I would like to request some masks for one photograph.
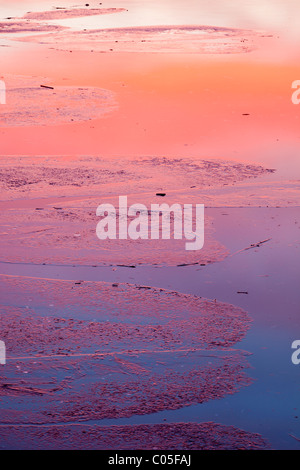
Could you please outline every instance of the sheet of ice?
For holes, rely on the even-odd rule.
[[[74,122],[86,121],[98,118],[116,109],[117,105],[115,101],[114,94],[108,90],[95,87],[53,86],[49,83],[49,79],[32,77],[6,76],[6,105],[1,108],[0,127],[39,126],[56,125]]]
[[[24,204],[21,200],[12,201],[10,205],[3,202],[0,218],[1,236],[0,260],[14,262],[58,264],[105,265],[126,265],[135,266],[139,264],[164,265],[207,264],[222,260],[227,254],[226,249],[214,239],[212,220],[205,214],[204,246],[201,250],[187,251],[185,244],[187,239],[175,240],[173,236],[173,224],[171,216],[171,240],[163,240],[160,232],[160,239],[146,239],[132,240],[129,236],[126,240],[114,239],[99,240],[96,235],[96,226],[100,219],[95,213],[99,204],[106,202],[112,203],[117,210],[117,224],[120,218],[118,209],[119,195],[128,194],[128,207],[135,202],[142,203],[150,210],[152,203],[183,204],[187,202],[195,204],[205,204],[208,199],[201,199],[195,186],[202,187],[202,192],[208,187],[218,188],[232,183],[272,172],[259,166],[220,161],[201,160],[197,162],[190,159],[151,158],[108,161],[98,158],[67,159],[61,158],[48,158],[29,159],[21,158],[8,158],[2,165],[1,172],[2,194],[6,199],[28,198]],[[158,195],[162,190],[167,192],[165,198]],[[152,218],[150,213],[149,222],[149,232]],[[53,204],[53,197],[59,198]]]
[[[24,21],[17,19],[19,20],[0,21],[0,34],[3,35],[18,33],[31,32],[41,32],[56,31],[66,29],[62,26],[53,24],[47,24],[35,22],[28,21]]]
[[[247,352],[232,348],[245,334],[251,321],[246,312],[234,306],[165,290],[123,284],[115,285],[99,282],[77,282],[1,276],[1,309],[0,322],[1,338],[6,343],[7,363],[0,376],[1,424],[77,422],[94,419],[115,418],[152,413],[168,409],[177,409],[195,403],[199,403],[229,395],[252,382],[246,372],[248,365]]]
[[[71,9],[65,8],[60,8],[52,11],[30,12],[26,13],[23,17],[24,19],[45,20],[67,19],[69,18],[99,15],[117,13],[128,10],[124,8],[75,8]]]
[[[55,354],[63,345],[64,338],[60,338],[60,332],[64,333],[67,328],[71,348],[79,349],[84,353],[91,353],[99,341],[106,352],[121,350],[134,345],[128,336],[135,335],[137,343],[141,342],[143,349],[182,347],[198,346],[203,348],[216,347],[229,347],[241,340],[250,323],[248,315],[237,307],[174,292],[144,286],[125,284],[114,284],[102,282],[60,281],[9,276],[1,276],[0,292],[5,314],[1,315],[1,335],[7,342],[7,350],[28,353],[33,349],[36,353],[41,346],[46,354]],[[15,320],[17,331],[19,322],[24,325],[16,338],[14,330],[9,327],[11,314]],[[28,335],[35,338],[35,345],[25,342]],[[48,341],[43,340],[43,330],[46,326]],[[145,325],[140,332],[133,329],[139,324]],[[94,337],[91,342],[90,332]],[[102,343],[105,337],[106,346]],[[117,331],[115,323],[119,323]],[[119,328],[124,329],[123,335]]]
[[[260,34],[253,31],[213,26],[193,25],[167,25],[163,26],[150,26],[84,30],[63,32],[59,34],[48,34],[36,36],[26,36],[17,40],[36,42],[43,44],[55,45],[60,49],[88,50],[92,49],[97,52],[144,52],[177,53],[222,54],[242,53],[250,52],[256,48],[256,43]]]
[[[2,200],[73,196],[110,197],[114,195],[148,193],[150,197],[155,197],[156,193],[165,192],[167,197],[163,201],[167,201],[169,197],[178,197],[177,192],[185,191],[189,198],[199,194],[229,186],[233,187],[238,183],[271,174],[276,170],[265,168],[256,164],[250,164],[234,161],[215,159],[166,157],[160,156],[151,157],[108,159],[90,156],[50,156],[29,157],[23,156],[7,156],[0,162],[0,187]],[[181,193],[180,200],[185,197]]]
[[[66,425],[54,426],[37,426],[29,425],[25,427],[16,425],[8,426],[0,426],[1,447],[7,449],[81,449],[85,450],[94,449],[111,450],[122,449],[133,450],[137,449],[152,450],[245,450],[268,449],[270,445],[258,434],[250,433],[232,426],[226,426],[212,422],[204,423],[172,423],[144,425],[127,425],[114,426],[82,425],[70,426]]]

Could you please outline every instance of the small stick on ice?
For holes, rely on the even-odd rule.
[[[299,442],[300,442],[300,438],[298,438],[292,434],[289,434],[290,436]]]
[[[251,244],[250,246],[243,249],[237,251],[231,254],[230,256],[232,256],[239,253],[243,252],[256,247],[260,247],[262,244],[267,242],[271,240],[273,238],[268,238],[270,239],[266,239],[261,241],[257,243]]]

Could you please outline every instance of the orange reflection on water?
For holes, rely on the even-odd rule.
[[[300,74],[300,67],[290,64],[261,63],[235,59],[226,60],[208,59],[198,56],[173,56],[129,54],[95,55],[89,52],[75,52],[71,53],[52,51],[46,53],[39,51],[30,55],[27,63],[7,60],[6,66],[15,74],[29,73],[49,77],[53,85],[97,86],[111,90],[115,93],[119,109],[98,120],[56,126],[1,129],[1,149],[4,154],[87,154],[111,156],[150,155],[173,155],[201,157],[205,156],[243,158],[252,159],[251,152],[263,144],[273,145],[282,140],[291,144],[298,144],[297,140],[299,108],[291,103],[291,84]]]

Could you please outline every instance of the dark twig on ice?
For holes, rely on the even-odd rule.
[[[273,238],[269,238],[264,240],[257,242],[259,243],[254,243],[250,245],[250,246],[243,249],[237,251],[231,254],[230,256],[232,256],[236,254],[241,253],[241,252],[249,250],[253,248],[259,247],[263,244],[271,240]]]
[[[271,240],[271,238],[269,238],[254,244],[251,244],[250,247],[245,248],[244,251],[255,247],[260,247],[262,244],[267,242]]]
[[[289,434],[290,436],[299,442],[300,442],[300,438],[298,438],[292,434]]]
[[[55,88],[51,86],[41,85],[40,86],[40,87],[49,89],[53,89]]]

